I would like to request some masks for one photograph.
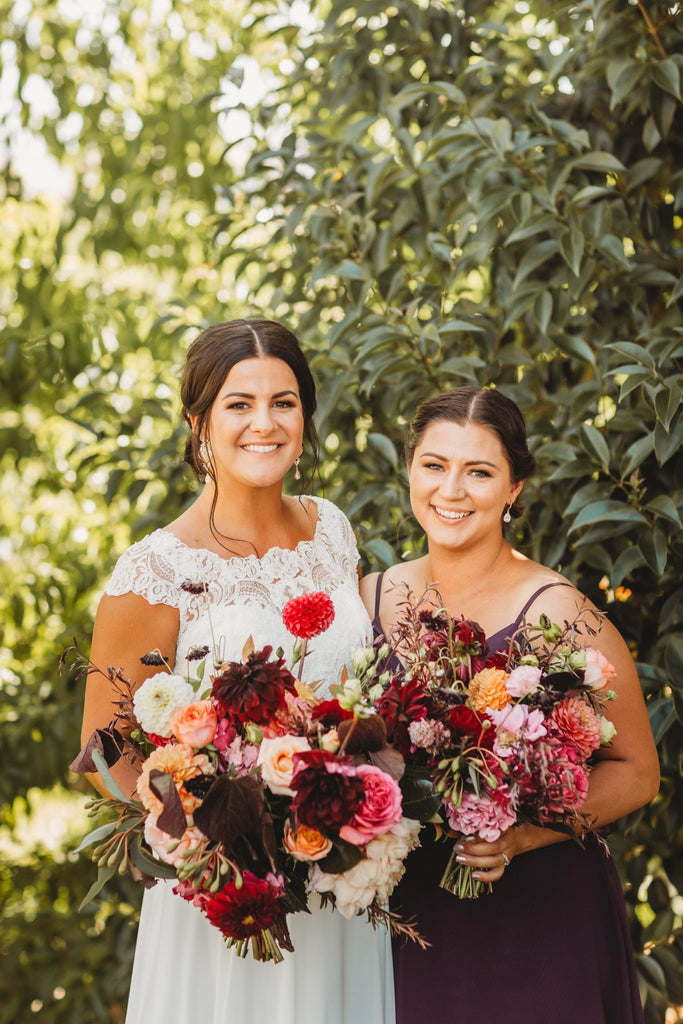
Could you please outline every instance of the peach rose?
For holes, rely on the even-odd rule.
[[[213,741],[218,726],[218,715],[210,700],[202,700],[187,705],[176,710],[171,717],[171,731],[179,743],[186,744],[195,749],[205,746]]]
[[[510,703],[510,697],[506,688],[506,682],[508,675],[503,669],[486,668],[479,671],[472,679],[469,684],[469,703],[471,708],[476,711],[483,711],[487,708],[500,710]]]
[[[590,647],[585,648],[586,664],[584,676],[584,683],[592,689],[601,689],[616,677],[616,671],[612,665],[601,651]]]
[[[145,839],[155,855],[161,860],[173,866],[177,867],[183,863],[184,855],[192,851],[203,849],[208,842],[207,837],[195,826],[188,827],[179,839],[174,838],[158,827],[156,819],[153,815],[149,815],[145,822],[144,833]]]
[[[315,829],[305,825],[299,825],[295,831],[287,820],[284,830],[283,844],[287,852],[297,860],[308,862],[316,861],[325,857],[333,846],[331,840]]]
[[[213,768],[207,756],[202,754],[196,754],[189,745],[171,743],[163,747],[156,748],[145,761],[137,781],[137,792],[147,811],[157,816],[162,812],[163,806],[162,802],[154,793],[149,784],[149,776],[153,769],[172,775],[179,794],[184,811],[189,815],[202,801],[188,793],[181,784],[186,780],[200,774],[213,774]]]
[[[261,774],[264,782],[272,792],[284,795],[294,796],[294,792],[291,788],[291,782],[294,769],[293,757],[295,753],[310,750],[310,745],[305,738],[286,734],[286,735],[262,739],[257,762],[261,769]]]

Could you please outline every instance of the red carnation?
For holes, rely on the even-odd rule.
[[[332,726],[339,725],[342,721],[355,718],[352,710],[346,709],[341,706],[338,700],[335,699],[323,700],[312,708],[311,715],[314,720],[323,720],[327,725]]]
[[[334,605],[329,595],[323,592],[312,592],[291,599],[283,608],[282,617],[286,629],[293,635],[302,640],[308,640],[326,631],[333,622],[335,615]]]
[[[362,778],[358,774],[353,761],[350,757],[338,756],[326,750],[311,750],[294,755],[295,769],[291,784],[295,794],[292,804],[297,822],[322,832],[337,831],[344,825],[350,823],[364,798],[365,790]]]
[[[267,646],[260,651],[252,652],[244,663],[233,662],[223,665],[220,674],[213,678],[212,695],[216,701],[220,715],[239,722],[262,724],[268,723],[285,703],[285,692],[295,693],[295,679],[284,665],[284,659],[269,660],[273,647]]]
[[[239,889],[234,881],[227,883],[222,890],[204,903],[204,911],[211,924],[219,928],[225,936],[239,940],[249,938],[270,927],[281,916],[281,910],[276,893],[267,880],[258,878],[249,871],[244,871],[242,878],[242,884]]]

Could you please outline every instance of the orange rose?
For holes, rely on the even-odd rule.
[[[171,729],[173,734],[180,743],[186,744],[196,749],[212,742],[216,732],[218,723],[218,716],[210,700],[202,700],[190,704],[176,710],[171,717]]]
[[[487,708],[501,710],[510,703],[510,696],[506,689],[505,683],[508,677],[508,673],[501,669],[491,668],[486,668],[479,671],[472,679],[469,684],[469,706],[476,711],[483,711]]]
[[[310,826],[300,825],[295,830],[291,828],[290,821],[286,821],[284,830],[283,843],[285,848],[296,860],[309,862],[319,860],[326,856],[332,847],[332,841]]]

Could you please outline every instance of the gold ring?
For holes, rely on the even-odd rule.
[[[505,852],[502,852],[502,855],[505,868],[507,868],[508,867],[510,863],[510,859],[509,858]]]

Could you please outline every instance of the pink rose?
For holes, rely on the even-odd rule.
[[[609,682],[614,679],[617,672],[602,652],[591,647],[585,648],[586,662],[586,666],[584,674],[584,683],[592,689],[601,689]]]
[[[529,694],[536,692],[540,684],[541,676],[541,670],[539,667],[530,665],[520,665],[511,671],[505,682],[505,686],[509,695],[516,698],[521,698]]]
[[[287,734],[270,738],[264,738],[261,742],[257,763],[260,767],[263,780],[266,785],[272,792],[284,795],[294,796],[294,792],[291,787],[291,783],[294,770],[294,754],[310,750],[310,745],[307,739],[303,737]]]
[[[368,842],[375,836],[388,831],[402,819],[402,795],[398,783],[375,765],[359,765],[356,770],[364,785],[364,794],[361,802],[350,822],[342,826],[339,832],[341,838],[355,845],[363,845]]]
[[[171,730],[178,741],[196,749],[200,748],[212,742],[216,733],[218,722],[217,713],[211,701],[201,700],[187,705],[176,710],[171,717]]]

